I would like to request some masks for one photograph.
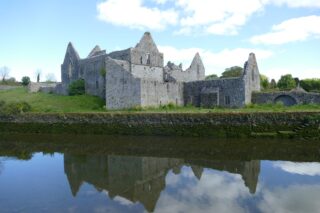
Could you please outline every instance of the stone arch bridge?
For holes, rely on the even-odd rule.
[[[291,91],[287,91],[267,92],[259,92],[253,93],[252,98],[252,103],[258,104],[275,103],[280,102],[284,104],[286,106],[290,106],[298,104],[320,104],[320,93],[313,93],[307,92],[300,90],[293,90]]]

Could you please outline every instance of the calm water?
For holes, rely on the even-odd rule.
[[[305,141],[217,141],[210,139],[191,139],[88,136],[2,135],[0,139],[0,212],[320,212],[320,170],[319,155],[320,145]]]

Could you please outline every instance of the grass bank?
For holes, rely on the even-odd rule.
[[[104,108],[105,102],[100,98],[88,95],[72,96],[64,96],[52,94],[38,93],[28,93],[25,87],[15,89],[2,91],[0,89],[0,101],[2,100],[7,103],[14,102],[26,102],[32,106],[32,112],[40,113],[53,112],[63,113],[74,112],[76,113],[81,112],[96,112],[121,113],[173,113],[240,113],[263,112],[320,112],[320,105],[315,104],[301,105],[297,105],[289,107],[286,107],[280,104],[265,104],[261,105],[251,104],[243,108],[234,109],[222,108],[219,107],[208,109],[191,106],[176,106],[172,104],[158,107],[148,107],[144,108],[140,107],[136,107],[124,110],[107,110]]]
[[[97,97],[87,95],[75,96],[64,96],[52,94],[38,93],[28,93],[26,88],[21,87],[21,88],[10,90],[0,91],[0,101],[2,100],[8,103],[21,101],[26,102],[30,104],[32,108],[32,112],[96,112],[105,111],[103,107],[104,105],[104,101]]]

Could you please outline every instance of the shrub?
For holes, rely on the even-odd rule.
[[[107,72],[105,68],[101,68],[100,71],[100,75],[103,77],[105,77]]]
[[[28,86],[30,83],[30,78],[28,76],[24,76],[24,78],[23,76],[21,81],[23,86]]]
[[[161,109],[163,109],[167,110],[176,108],[176,105],[173,103],[168,103],[170,104],[160,106]]]
[[[0,114],[19,114],[31,111],[32,108],[31,107],[27,102],[16,102],[7,104],[3,101],[0,101]]]
[[[212,74],[207,76],[206,75],[205,80],[212,80],[220,78],[215,74]]]
[[[69,85],[68,92],[70,96],[78,95],[82,95],[85,94],[85,81],[83,79],[79,79],[79,80],[74,81]]]

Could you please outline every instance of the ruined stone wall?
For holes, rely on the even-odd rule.
[[[0,85],[0,91],[11,90],[12,89],[16,89],[20,87],[21,86],[16,86],[4,85]]]
[[[252,52],[251,54],[250,52],[249,57],[244,66],[244,73],[242,77],[245,83],[245,103],[247,104],[251,103],[252,96],[252,92],[257,92],[261,90],[260,87],[260,75],[256,59],[255,55]]]
[[[253,93],[252,98],[252,103],[258,104],[262,104],[273,103],[277,102],[278,98],[282,97],[290,99],[292,98],[296,103],[294,104],[320,104],[320,93],[312,93],[297,91],[279,91],[277,92],[261,92]]]
[[[67,85],[71,83],[73,81],[79,79],[80,71],[80,59],[79,55],[73,46],[72,43],[69,43],[67,48],[64,60],[62,65],[61,66],[61,78],[63,83]]]
[[[105,97],[105,75],[104,77],[101,70],[106,69],[105,61],[106,59],[106,55],[100,55],[93,57],[84,59],[80,61],[80,71],[81,75],[85,81],[85,90],[86,94],[88,94],[100,97],[104,99]]]
[[[205,80],[205,68],[202,61],[200,56],[198,52],[193,59],[191,64],[188,69],[184,71],[182,70],[182,66],[178,66],[173,63],[169,62],[168,63],[164,69],[165,75],[164,77],[165,81],[189,82],[194,81]]]
[[[119,65],[119,62],[110,58],[106,60],[106,67],[107,71],[106,78],[106,105],[107,109],[122,109],[135,107],[141,105],[141,88],[140,79],[135,78],[126,70],[124,66]]]
[[[109,57],[115,59],[120,60],[124,60],[130,62],[131,60],[131,48],[128,48],[128,49],[117,51],[112,52],[108,54]]]
[[[55,91],[56,85],[58,84],[54,83],[43,83],[45,82],[38,83],[30,82],[28,86],[28,92],[33,93],[39,92],[50,93],[54,93]]]
[[[158,52],[152,52],[149,50],[141,50],[136,48],[132,48],[134,49],[131,49],[131,62],[134,64],[147,65],[157,67],[163,67],[164,63],[163,58],[163,54]],[[149,61],[148,59],[149,56]]]
[[[61,83],[57,83],[57,85],[56,85],[54,93],[56,94],[63,95],[68,95],[68,88],[66,84]]]
[[[133,76],[139,78],[147,80],[163,82],[163,68],[159,67],[154,67],[146,65],[141,65],[131,64],[131,72]]]
[[[224,79],[220,79],[204,81],[200,81],[184,83],[184,99],[185,105],[191,104],[198,107],[201,106],[201,96],[204,92],[206,95],[208,90],[218,91],[218,105],[225,107],[243,107],[245,104],[245,90],[244,81],[240,78],[226,78]],[[208,102],[208,100],[205,101]]]
[[[155,106],[166,105],[170,103],[181,106],[184,105],[183,92],[183,83],[178,83],[170,82],[166,83],[154,81],[141,80],[141,106],[145,107],[148,106]]]
[[[180,70],[173,70],[168,74],[174,79],[178,82],[187,82],[200,80],[204,80],[204,78],[200,78],[202,77],[196,73],[198,72],[196,70],[188,69],[186,71]]]

